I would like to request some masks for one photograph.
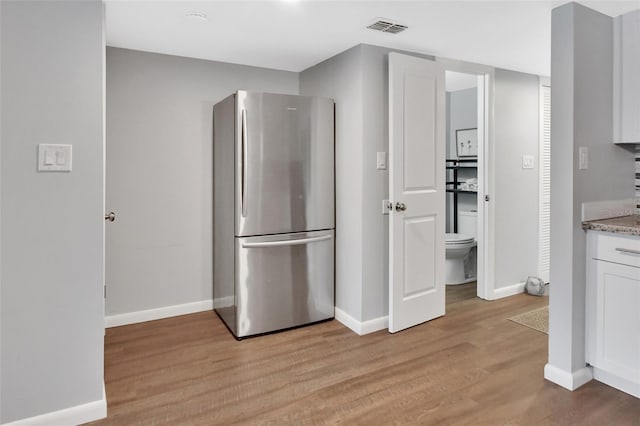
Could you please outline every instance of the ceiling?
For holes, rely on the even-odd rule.
[[[541,75],[550,75],[550,10],[566,1],[454,1],[364,1],[295,0],[263,1],[143,1],[105,0],[107,44],[111,46],[284,70],[301,71],[357,44],[364,43],[457,59]],[[640,1],[611,1],[584,1],[580,3],[612,16],[640,8]],[[365,28],[379,18],[387,18],[410,28],[398,34],[388,34]],[[193,12],[206,15],[206,20],[186,16]]]
[[[457,72],[446,70],[445,77],[445,88],[447,92],[463,90],[477,87],[478,81],[478,74],[470,74]]]

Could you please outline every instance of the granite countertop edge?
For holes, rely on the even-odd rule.
[[[588,221],[582,222],[582,228],[585,230],[591,230],[639,236],[640,236],[640,215],[633,215],[627,216]]]

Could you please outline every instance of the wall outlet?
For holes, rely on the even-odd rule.
[[[534,156],[532,155],[523,155],[522,158],[522,169],[533,169],[534,167]]]

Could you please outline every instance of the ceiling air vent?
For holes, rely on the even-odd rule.
[[[403,31],[409,27],[403,25],[397,24],[387,20],[379,20],[366,27],[373,30],[375,30],[395,34]]]

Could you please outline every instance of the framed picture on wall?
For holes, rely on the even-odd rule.
[[[477,128],[471,128],[469,129],[460,129],[456,130],[456,152],[458,157],[477,157],[478,153],[477,136]]]

